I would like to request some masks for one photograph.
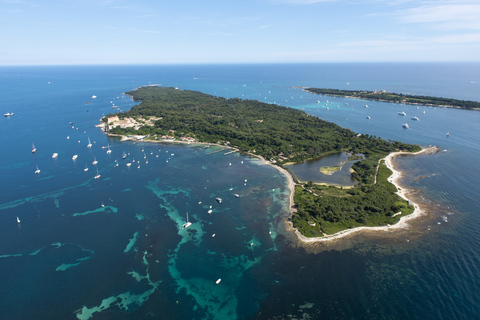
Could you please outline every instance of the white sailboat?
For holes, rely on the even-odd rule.
[[[186,214],[186,223],[183,224],[183,228],[188,228],[190,225],[191,227],[191,224],[193,223],[189,222],[188,217],[188,211]]]
[[[90,148],[92,147],[92,144],[89,138],[88,137],[88,142],[87,147]]]
[[[35,174],[39,174],[40,172],[40,168],[39,170],[38,165],[36,165],[36,169]]]
[[[102,176],[99,174],[98,168],[96,168],[97,174],[97,175],[93,178],[98,179]]]
[[[36,152],[36,148],[32,142],[32,153],[35,153]]]
[[[94,165],[96,165],[98,162],[96,159],[95,155],[94,157],[94,161],[91,163]]]
[[[108,144],[107,146],[108,150],[105,152],[108,154],[112,153],[111,152],[111,150]]]
[[[86,173],[89,169],[87,166],[87,164],[85,164],[84,172],[85,171]]]
[[[72,160],[76,160],[78,157],[78,155],[74,155],[72,158]]]
[[[123,152],[122,157],[122,159],[125,159],[126,158],[126,154],[127,153]]]

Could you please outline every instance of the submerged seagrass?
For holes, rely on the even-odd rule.
[[[254,100],[230,99],[221,98],[195,91],[148,86],[126,93],[142,103],[128,111],[107,116],[103,119],[110,128],[110,134],[129,135],[145,135],[150,140],[172,139],[224,144],[267,159],[281,166],[288,162],[298,162],[318,157],[328,153],[341,151],[365,155],[365,159],[354,164],[352,176],[361,183],[351,190],[334,192],[309,184],[298,186],[295,191],[295,201],[297,209],[291,219],[295,226],[306,236],[319,236],[362,225],[383,225],[398,221],[399,216],[391,217],[400,211],[404,215],[412,212],[413,208],[400,198],[384,179],[374,179],[380,159],[389,153],[398,150],[414,152],[420,150],[419,146],[387,141],[374,136],[356,134],[352,131],[310,115],[302,111]],[[113,117],[135,121],[136,126],[114,126]],[[307,222],[316,221],[315,225]]]

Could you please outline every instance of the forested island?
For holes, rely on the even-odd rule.
[[[426,96],[414,95],[409,95],[385,92],[385,90],[377,91],[340,90],[336,89],[306,88],[304,88],[305,91],[318,94],[324,95],[345,97],[366,99],[367,100],[382,101],[394,103],[403,103],[429,106],[450,107],[454,107],[475,110],[480,110],[480,102],[464,100]]]
[[[266,159],[273,165],[283,167],[285,163],[300,162],[337,152],[347,152],[353,154],[363,154],[366,158],[353,164],[353,177],[360,182],[351,189],[315,185],[311,182],[296,184],[294,197],[295,203],[291,222],[305,236],[316,237],[359,226],[379,226],[396,223],[402,216],[412,213],[414,208],[395,193],[396,187],[387,181],[389,170],[380,160],[390,153],[398,150],[413,152],[421,150],[421,146],[392,141],[386,141],[376,136],[362,135],[294,109],[247,99],[217,97],[199,92],[174,88],[147,86],[125,93],[141,103],[128,111],[107,115],[102,119],[110,134],[126,136],[131,135],[141,136],[154,141],[170,140],[220,144]]]

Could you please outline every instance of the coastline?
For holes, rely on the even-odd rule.
[[[436,108],[434,107],[445,108],[453,108],[458,109],[469,110],[480,111],[480,108],[463,108],[459,106],[451,105],[429,104],[420,103],[416,102],[398,101],[393,101],[382,99],[375,99],[367,98],[363,97],[342,95],[328,94],[322,94],[313,92],[308,90],[311,87],[299,87],[297,88],[301,88],[302,91],[313,94],[325,96],[337,97],[350,99],[354,99],[370,101],[376,101],[390,103],[410,105],[418,106],[431,107]]]
[[[322,237],[307,237],[300,233],[293,225],[290,221],[285,221],[287,230],[293,230],[299,240],[304,243],[308,243],[325,242],[339,239],[361,231],[391,231],[397,229],[402,229],[409,228],[407,222],[423,215],[424,211],[418,204],[407,198],[408,189],[405,189],[398,184],[398,180],[402,177],[401,171],[395,169],[392,160],[399,155],[416,155],[433,152],[437,152],[439,148],[435,146],[429,146],[415,153],[409,152],[402,152],[400,151],[391,153],[381,160],[385,160],[386,166],[392,171],[392,175],[388,179],[397,189],[397,194],[414,206],[414,212],[409,215],[401,217],[396,224],[392,225],[373,227],[358,227],[351,229],[346,229],[331,235],[325,235]],[[290,191],[288,207],[290,215],[296,212],[294,200],[295,188],[296,184],[292,176],[288,171],[281,167],[272,163],[261,156],[247,152],[243,152],[231,146],[212,143],[200,142],[196,141],[192,142],[165,139],[163,140],[142,140],[142,142],[163,143],[197,144],[202,145],[211,145],[229,149],[240,152],[259,159],[264,164],[274,167],[287,178],[287,186]],[[136,139],[120,135],[111,134],[104,132],[109,136],[120,136],[122,141],[137,141]]]
[[[402,217],[400,219],[396,224],[376,227],[359,227],[351,229],[347,229],[331,235],[326,235],[322,237],[306,237],[300,233],[297,229],[293,227],[291,222],[288,222],[289,228],[294,230],[297,237],[301,242],[306,243],[325,242],[339,239],[361,231],[391,231],[397,229],[403,229],[409,227],[408,221],[415,219],[423,215],[425,212],[418,204],[407,198],[406,193],[407,195],[408,189],[403,188],[398,184],[398,180],[402,177],[402,173],[394,167],[392,160],[399,155],[417,155],[425,153],[435,152],[439,150],[439,148],[435,146],[429,146],[415,153],[409,152],[393,152],[384,158],[387,167],[392,171],[392,175],[388,179],[397,189],[397,194],[414,206],[415,210],[412,214]]]

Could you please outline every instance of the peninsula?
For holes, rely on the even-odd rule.
[[[377,91],[340,90],[336,89],[308,88],[304,88],[305,91],[321,95],[336,96],[350,98],[357,98],[369,100],[390,102],[391,103],[400,103],[429,106],[452,107],[475,110],[480,110],[480,102],[473,101],[452,99],[427,96],[398,94],[386,92],[385,90]]]
[[[278,168],[288,176],[289,181],[296,180],[295,176],[282,166],[287,163],[298,162],[338,152],[347,152],[353,154],[361,154],[366,158],[354,163],[352,177],[360,182],[354,187],[347,190],[331,186],[319,186],[311,182],[292,184],[292,196],[294,192],[295,204],[291,203],[292,213],[290,220],[295,228],[305,237],[318,237],[327,236],[343,230],[364,226],[384,226],[398,222],[401,217],[413,213],[414,207],[395,193],[397,188],[386,179],[392,173],[381,160],[391,153],[400,151],[415,152],[421,150],[421,146],[389,141],[373,136],[357,134],[350,130],[307,114],[299,110],[252,100],[244,100],[236,98],[227,99],[193,91],[151,86],[147,86],[125,93],[141,103],[130,110],[105,116],[102,120],[108,134],[126,136],[139,136],[150,141],[184,141],[221,144],[261,158]]]

